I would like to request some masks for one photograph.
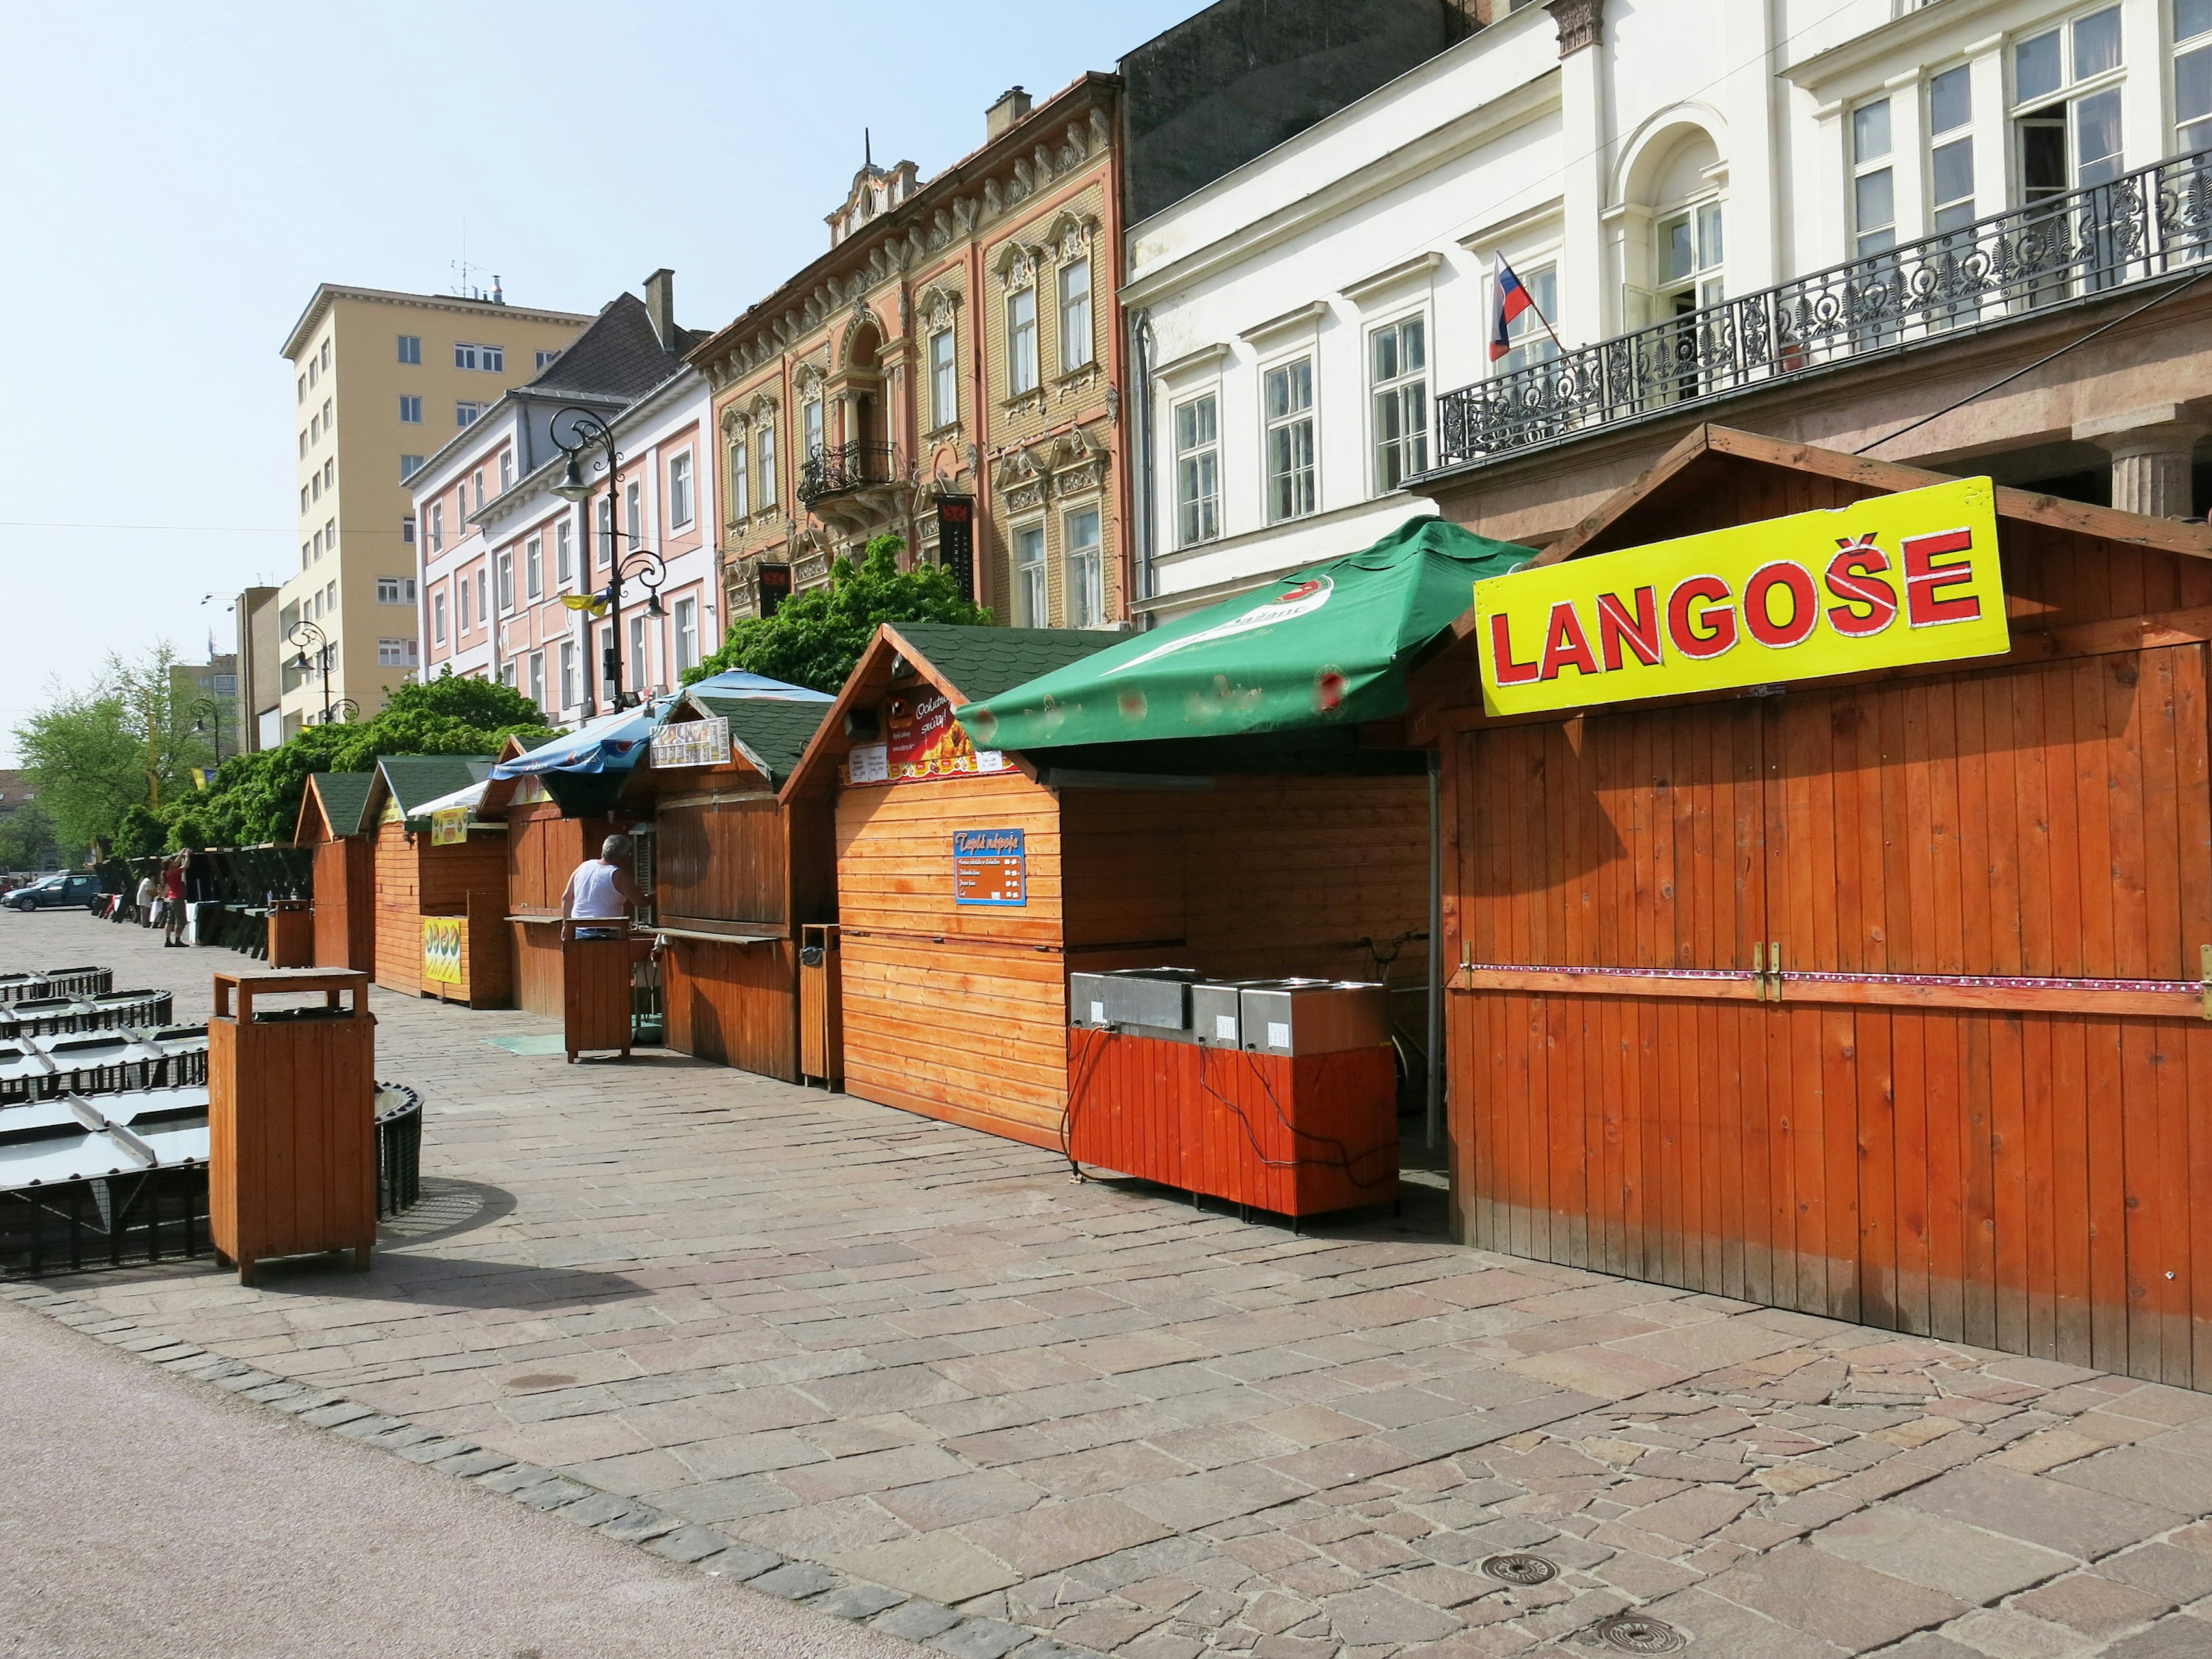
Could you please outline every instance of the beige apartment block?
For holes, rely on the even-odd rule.
[[[280,591],[277,625],[283,653],[280,735],[289,737],[347,700],[368,718],[420,666],[416,538],[407,476],[508,390],[533,378],[592,319],[589,316],[508,306],[495,286],[491,297],[413,294],[321,283],[283,344],[295,389],[299,564]]]

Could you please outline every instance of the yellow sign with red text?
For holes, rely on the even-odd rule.
[[[2010,649],[1990,481],[1984,477],[1868,499],[1844,508],[1811,512],[1522,571],[1474,584],[1476,630],[1486,712],[1510,715],[1765,684],[2002,653]]]

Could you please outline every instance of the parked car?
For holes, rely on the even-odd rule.
[[[0,902],[19,911],[57,908],[90,908],[100,899],[103,891],[97,877],[66,873],[48,877],[1,896]]]

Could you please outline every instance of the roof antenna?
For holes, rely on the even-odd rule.
[[[872,173],[872,134],[871,130],[864,126],[864,169]]]

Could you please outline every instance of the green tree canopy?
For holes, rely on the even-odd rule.
[[[94,686],[73,690],[59,687],[15,733],[19,753],[64,854],[73,859],[97,843],[113,841],[131,808],[152,812],[191,787],[191,769],[207,765],[213,756],[202,735],[191,732],[191,711],[175,690],[176,653],[164,642],[134,659],[110,654]]]
[[[62,862],[62,851],[50,817],[36,800],[31,800],[0,819],[0,871],[19,872],[45,870]]]
[[[833,694],[842,688],[879,624],[915,622],[987,624],[991,613],[960,596],[951,570],[927,563],[901,571],[897,557],[906,546],[901,537],[887,534],[868,542],[858,563],[845,558],[834,562],[828,587],[793,594],[771,617],[744,619],[733,624],[722,647],[684,676],[686,684],[727,669],[740,669]]]

